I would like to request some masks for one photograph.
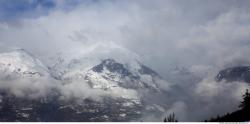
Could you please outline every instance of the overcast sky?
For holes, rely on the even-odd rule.
[[[239,1],[233,0],[202,0],[191,0],[187,1],[183,0],[158,0],[154,1],[148,0],[129,0],[125,1],[107,0],[102,1],[94,0],[81,1],[75,0],[9,0],[4,0],[0,2],[0,42],[2,46],[20,47],[31,51],[41,57],[46,56],[48,52],[60,52],[66,50],[71,50],[78,46],[89,47],[97,43],[104,44],[111,42],[116,44],[140,56],[143,62],[150,66],[164,76],[170,65],[174,63],[183,66],[200,66],[208,68],[208,66],[223,68],[225,66],[239,64],[245,64],[249,62],[248,57],[244,57],[249,53],[250,22],[249,5],[249,0],[243,0]]]
[[[238,65],[249,65],[250,61],[249,55],[250,51],[250,0],[83,0],[0,0],[0,47],[1,51],[7,47],[12,48],[23,48],[31,52],[46,63],[49,63],[49,59],[58,56],[58,53],[68,55],[75,55],[86,52],[99,50],[97,46],[101,46],[108,50],[115,52],[120,51],[127,51],[139,57],[141,61],[159,73],[162,77],[167,78],[170,69],[174,66],[186,67],[195,74],[199,74],[207,72],[212,75],[206,75],[203,80],[196,85],[195,96],[200,97],[207,95],[215,100],[221,99],[217,94],[228,92],[238,88],[237,94],[233,94],[228,100],[237,96],[244,90],[245,84],[229,85],[224,86],[228,89],[223,89],[224,85],[218,85],[210,79],[221,69]],[[186,105],[179,101],[172,105],[179,110]],[[200,116],[201,111],[209,111],[209,106],[207,110],[202,109],[194,116]],[[188,116],[183,115],[182,119],[186,120]],[[215,103],[210,106],[215,107]],[[205,82],[211,82],[210,84]]]

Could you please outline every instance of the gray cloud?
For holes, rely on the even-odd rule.
[[[191,81],[185,85],[183,93],[187,93],[187,97],[195,97],[190,101],[180,98],[180,100],[172,101],[172,108],[166,112],[175,111],[181,120],[198,120],[213,115],[212,113],[218,110],[216,113],[221,114],[226,111],[228,107],[234,108],[239,100],[234,99],[238,96],[245,90],[245,84],[216,84],[211,78],[222,68],[238,65],[249,65],[250,61],[248,57],[249,50],[250,28],[249,0],[238,1],[234,0],[204,0],[206,1],[192,0],[187,1],[181,0],[131,1],[127,1],[111,1],[93,2],[80,4],[66,11],[63,6],[68,2],[62,1],[57,1],[55,9],[46,15],[42,15],[35,18],[23,18],[15,22],[2,21],[0,24],[0,46],[19,47],[27,49],[33,53],[43,61],[48,64],[53,63],[49,58],[56,58],[59,52],[64,55],[73,56],[81,55],[85,53],[102,57],[109,54],[99,54],[110,48],[110,53],[124,49],[139,56],[141,61],[155,70],[168,80],[171,69],[173,66],[181,66],[185,67],[195,75],[202,79],[198,81]],[[232,91],[232,94],[224,99],[225,101],[236,100],[232,105],[221,105],[219,99],[227,94]],[[98,45],[106,47],[101,50],[91,49]],[[203,109],[203,97],[212,102],[204,101],[208,107]],[[191,106],[192,104],[197,105],[202,104],[197,110],[193,110],[197,106]],[[72,94],[77,96],[78,93],[65,93],[68,95]],[[185,109],[184,115],[181,111],[180,108]],[[194,112],[193,116],[185,113]],[[195,91],[189,90],[196,87]],[[187,83],[183,81],[177,84]],[[201,116],[197,113],[205,113]],[[115,45],[120,47],[113,48]],[[234,92],[235,87],[238,91]],[[182,93],[175,93],[178,95]]]

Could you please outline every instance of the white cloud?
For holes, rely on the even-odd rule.
[[[190,82],[182,81],[187,84],[183,91],[187,97],[194,97],[187,100],[176,100],[182,102],[174,104],[171,110],[175,111],[181,119],[197,120],[213,116],[214,112],[220,114],[229,110],[230,107],[234,109],[239,100],[239,96],[245,90],[246,84],[242,83],[237,83],[227,84],[214,82],[213,77],[219,70],[228,67],[238,65],[249,65],[250,61],[248,56],[249,52],[250,26],[249,2],[245,1],[204,1],[192,0],[187,2],[183,1],[169,0],[147,1],[116,1],[100,2],[88,4],[80,4],[67,11],[63,9],[67,1],[56,1],[56,8],[47,15],[42,15],[35,18],[26,18],[13,22],[4,21],[0,22],[0,46],[19,47],[27,49],[36,55],[46,63],[52,60],[47,59],[53,57],[57,57],[59,51],[71,57],[80,54],[87,54],[105,57],[108,55],[119,56],[118,51],[123,49],[136,54],[145,64],[150,66],[166,78],[173,63],[178,63],[183,66],[188,67],[195,76],[204,78],[201,82],[197,81]],[[102,91],[92,91],[83,83],[75,82],[69,85],[61,86],[66,97],[81,97],[85,98],[91,96],[98,98]],[[7,86],[6,82],[1,84],[16,92],[15,94],[22,94],[22,90],[26,90],[24,85],[31,85],[36,88],[40,87],[35,83],[29,84],[29,81],[18,84],[10,81],[11,87]],[[185,108],[186,113],[194,111],[193,115],[179,114],[180,108]],[[220,109],[222,101],[236,100],[232,105],[228,103]],[[95,46],[105,46],[103,50]],[[94,49],[96,49],[96,53],[90,53]],[[46,89],[47,84],[40,88]],[[16,89],[15,85],[22,89]],[[173,96],[181,99],[181,96]],[[192,91],[193,86],[197,89]],[[105,52],[109,47],[111,50]],[[179,95],[177,92],[172,94]],[[126,57],[130,57],[130,53]]]

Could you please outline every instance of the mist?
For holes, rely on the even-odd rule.
[[[241,96],[249,85],[242,82],[225,83],[227,82],[215,82],[214,78],[220,70],[229,67],[244,65],[249,65],[250,61],[248,56],[250,52],[250,18],[249,9],[250,1],[246,0],[237,1],[235,0],[191,0],[187,1],[181,0],[138,0],[134,1],[130,0],[124,1],[111,0],[97,1],[80,1],[70,2],[66,0],[56,0],[51,2],[50,8],[47,4],[39,3],[28,10],[21,10],[17,13],[4,8],[0,13],[0,50],[4,52],[6,48],[22,48],[27,50],[33,54],[49,67],[55,63],[58,56],[63,56],[69,60],[80,57],[84,59],[89,58],[82,67],[87,68],[91,65],[96,64],[102,59],[109,57],[116,58],[119,62],[124,62],[132,57],[150,67],[161,75],[170,85],[162,85],[172,95],[160,96],[170,100],[158,100],[166,102],[168,107],[165,111],[166,115],[174,112],[180,121],[202,121],[217,114],[222,114],[226,112],[230,112],[237,109]],[[72,81],[75,83],[62,85],[60,83],[52,86],[50,80],[44,78],[42,87],[34,85],[38,90],[34,97],[45,95],[47,87],[55,87],[59,88],[62,94],[62,99],[67,99],[72,97],[81,98],[93,97],[97,100],[101,99],[101,95],[109,95],[114,94],[97,90],[92,90],[86,85],[77,81]],[[16,84],[16,80],[9,82],[0,82],[1,88],[6,88],[11,90],[16,96],[26,96],[23,92],[27,86],[33,85],[26,81]],[[186,68],[193,78],[175,75],[174,72],[175,67]],[[144,120],[155,120],[160,119],[149,115]],[[9,1],[2,1],[0,7],[9,5]],[[137,96],[135,91],[131,91],[131,97]],[[24,1],[24,5],[30,5],[31,3]],[[182,90],[175,90],[174,87],[177,87]],[[19,13],[19,16],[14,15]]]

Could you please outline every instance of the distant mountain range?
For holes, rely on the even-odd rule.
[[[170,94],[167,88],[172,85],[163,79],[159,74],[136,59],[132,57],[127,60],[121,60],[114,57],[108,57],[104,59],[100,59],[94,62],[90,62],[88,57],[81,57],[67,58],[60,56],[56,59],[55,63],[51,65],[47,65],[30,53],[23,49],[20,49],[1,53],[0,54],[0,121],[143,121],[144,113],[149,113],[160,118],[164,117],[168,107],[167,103],[157,99],[161,96],[166,96]],[[235,81],[250,83],[250,66],[239,66],[237,67],[227,68],[219,72],[214,79],[218,82],[225,80],[227,83]],[[175,69],[173,74],[185,81],[189,81],[183,88],[193,81],[197,82],[202,79],[194,75],[186,69]],[[184,92],[179,91],[180,94]]]
[[[64,63],[63,58],[58,59],[55,65],[48,67],[33,55],[22,49],[17,50],[0,54],[0,66],[1,80],[2,82],[0,90],[0,121],[138,121],[143,116],[143,112],[158,113],[160,115],[164,113],[164,105],[145,103],[148,94],[159,93],[165,92],[161,88],[161,83],[165,82],[155,71],[135,60],[131,60],[133,63],[120,63],[111,57],[100,61],[100,63],[87,68],[82,68],[81,65],[85,60],[75,59],[68,62],[69,63]],[[102,96],[102,101],[100,101],[90,98],[78,98],[62,99],[63,93],[62,89],[59,87],[65,87],[77,80],[80,83],[85,83],[92,89],[97,89],[110,94]],[[17,86],[8,85],[11,81]],[[49,85],[41,85],[38,83],[46,83]],[[54,81],[59,84],[51,85]]]

